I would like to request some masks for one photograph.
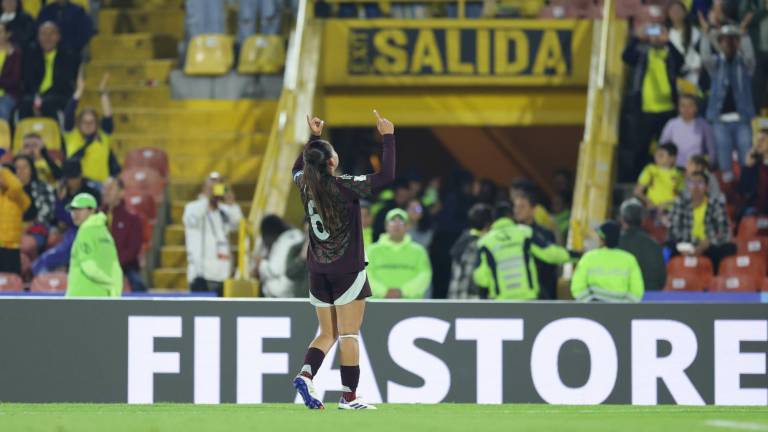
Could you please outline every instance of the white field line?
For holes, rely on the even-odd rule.
[[[715,419],[706,421],[705,424],[712,427],[734,429],[738,430],[755,431],[764,432],[768,431],[768,424],[727,420],[721,420]]]

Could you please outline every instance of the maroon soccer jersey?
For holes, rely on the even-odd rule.
[[[304,210],[310,226],[309,231],[310,239],[307,263],[310,273],[339,274],[360,272],[365,266],[365,261],[359,200],[363,198],[370,198],[383,187],[392,182],[395,176],[395,140],[393,134],[383,135],[382,170],[375,174],[355,176],[343,175],[339,177],[327,177],[325,190],[332,195],[330,201],[340,216],[338,226],[326,226],[315,206],[308,188],[304,185],[303,166],[303,152],[299,156],[293,167],[293,179],[300,192]],[[310,142],[321,138],[312,136]]]

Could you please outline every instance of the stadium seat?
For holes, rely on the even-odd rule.
[[[764,216],[745,216],[741,221],[738,228],[738,239],[746,239],[761,236],[768,236],[768,217]]]
[[[652,218],[649,217],[644,220],[642,227],[645,232],[660,244],[662,244],[667,240],[668,232],[668,228],[662,224],[658,223]]]
[[[765,261],[749,255],[739,255],[724,258],[720,265],[719,276],[715,282],[714,287],[714,291],[727,291],[754,292],[760,290],[765,276]]]
[[[196,75],[217,76],[226,74],[231,70],[234,62],[233,56],[234,42],[231,36],[220,34],[204,34],[195,37],[191,40],[187,49],[186,59],[184,72],[188,75]]]
[[[36,276],[33,280],[30,289],[31,292],[48,293],[56,293],[65,292],[67,288],[67,274],[63,272],[55,272]]]
[[[705,291],[711,283],[713,276],[713,268],[711,260],[704,256],[697,257],[677,256],[669,260],[667,271],[667,279],[664,291]]]
[[[121,176],[125,184],[125,188],[126,192],[142,192],[152,196],[157,204],[161,203],[164,198],[165,181],[161,175],[154,169],[145,167],[140,167],[136,168],[129,168],[122,171]]]
[[[18,152],[21,148],[24,136],[29,133],[35,133],[41,136],[46,147],[50,150],[61,148],[61,135],[58,123],[54,120],[50,118],[38,117],[30,117],[22,120],[17,124],[14,137],[14,153]]]
[[[248,37],[243,43],[240,53],[238,69],[238,73],[243,74],[276,74],[282,71],[284,65],[286,53],[284,39],[278,35],[271,35],[255,34]]]
[[[21,278],[19,275],[11,273],[0,273],[0,292],[19,292],[23,291],[23,283]]]
[[[757,279],[744,275],[732,275],[730,276],[719,276],[714,279],[710,289],[713,292],[748,292],[750,293],[758,291],[765,285],[765,279]]]
[[[768,237],[764,237],[756,236],[758,237],[746,238],[738,238],[738,253],[741,255],[749,255],[753,256],[757,259],[762,259],[764,262],[768,256]]]
[[[157,204],[154,199],[149,193],[141,191],[132,190],[125,192],[124,198],[127,208],[144,217],[149,221],[155,221],[157,217]]]
[[[10,128],[8,122],[3,119],[0,119],[0,149],[4,149],[7,151],[11,151],[12,144],[11,137],[11,133]]]
[[[157,148],[146,147],[131,150],[127,154],[124,161],[124,168],[130,168],[147,167],[155,169],[163,178],[168,178],[169,168],[168,155],[164,150]]]

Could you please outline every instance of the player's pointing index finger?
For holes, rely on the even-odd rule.
[[[374,109],[373,112],[375,116],[376,116],[378,120],[382,120],[382,118],[376,109]]]

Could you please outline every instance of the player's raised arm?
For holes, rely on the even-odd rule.
[[[379,132],[383,137],[382,167],[380,171],[370,176],[369,179],[372,190],[380,189],[395,180],[395,149],[394,126],[391,121],[381,116],[378,111],[374,109],[373,112],[376,117],[377,121],[376,125]]]
[[[310,115],[307,115],[306,119],[312,135],[308,138],[307,144],[312,141],[318,139],[321,137],[324,125],[324,121],[318,117],[310,117]],[[297,178],[297,174],[303,170],[303,152],[306,147],[306,144],[301,153],[298,156],[293,166],[292,171],[294,182]]]

